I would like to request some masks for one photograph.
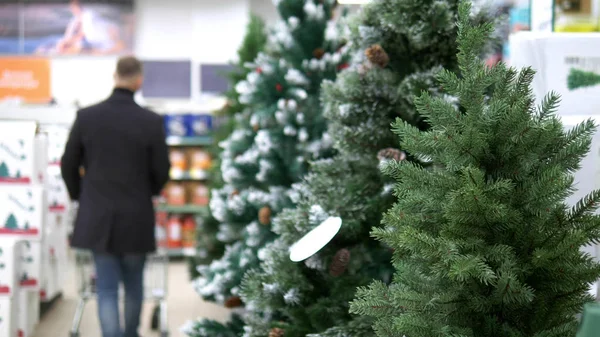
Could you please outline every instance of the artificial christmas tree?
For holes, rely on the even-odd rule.
[[[395,159],[417,160],[397,148],[398,139],[390,129],[390,124],[398,117],[417,128],[426,130],[428,126],[414,108],[413,95],[427,89],[437,97],[437,88],[431,89],[435,75],[444,67],[457,70],[456,47],[456,21],[458,1],[378,0],[364,6],[361,13],[349,22],[351,33],[351,49],[355,56],[350,67],[339,75],[335,83],[326,83],[323,88],[325,113],[329,121],[329,132],[339,153],[333,158],[316,162],[304,182],[295,188],[298,208],[285,211],[273,220],[278,239],[261,251],[261,269],[250,272],[243,282],[242,297],[254,309],[247,315],[246,337],[266,336],[275,328],[283,330],[286,337],[322,336],[373,336],[372,321],[369,317],[358,317],[349,314],[349,302],[353,299],[358,286],[366,286],[374,279],[390,282],[393,272],[390,249],[368,236],[371,228],[379,224],[384,211],[391,207],[395,199],[392,193],[392,179],[383,177],[379,169],[380,163]],[[333,240],[320,251],[302,263],[291,262],[288,248],[326,219],[333,216],[342,218],[341,230]]]
[[[336,4],[334,0],[282,0],[276,2],[282,20],[270,35],[266,53],[261,53],[254,62],[246,80],[237,84],[236,88],[240,96],[239,101],[249,107],[239,116],[237,126],[231,135],[221,144],[223,148],[221,170],[225,183],[224,187],[213,191],[210,207],[213,215],[220,223],[218,239],[227,244],[224,256],[207,266],[198,267],[201,276],[195,283],[196,288],[204,299],[223,304],[244,305],[236,299],[242,278],[246,271],[258,266],[257,251],[274,238],[271,228],[271,219],[283,209],[294,205],[290,197],[292,184],[300,181],[307,170],[310,161],[333,155],[331,141],[324,136],[326,128],[319,101],[321,82],[326,79],[333,79],[346,61],[344,41],[332,16]],[[201,320],[188,326],[186,332],[191,336],[216,336],[207,326],[209,321]]]
[[[221,110],[215,112],[214,116],[218,121],[218,126],[213,135],[215,146],[211,147],[212,167],[210,172],[209,189],[221,188],[224,184],[221,176],[219,156],[222,150],[217,144],[229,137],[235,126],[236,118],[247,106],[239,101],[239,94],[235,89],[236,84],[245,79],[252,70],[245,65],[253,61],[266,45],[267,34],[263,20],[255,15],[251,15],[247,28],[246,35],[237,53],[237,61],[231,64],[234,68],[227,75],[230,86],[229,90],[225,92],[226,104]],[[197,266],[209,264],[213,260],[221,257],[224,252],[224,244],[217,237],[219,221],[209,214],[197,219],[197,255],[189,259],[190,265],[190,275],[194,278],[198,277]]]
[[[382,170],[397,180],[395,191],[398,201],[384,217],[384,227],[374,229],[373,235],[394,249],[395,278],[390,286],[378,281],[358,292],[358,298],[352,305],[352,312],[376,317],[375,330],[379,336],[429,337],[434,336],[496,337],[573,337],[578,330],[577,316],[592,299],[588,292],[591,283],[600,278],[600,265],[579,248],[600,241],[600,216],[594,214],[600,200],[600,191],[595,191],[570,208],[564,200],[573,193],[573,174],[588,151],[595,126],[589,120],[566,132],[555,113],[559,99],[555,94],[548,95],[537,108],[531,88],[534,71],[527,67],[519,72],[502,64],[488,68],[478,54],[494,28],[492,24],[470,25],[470,4],[464,1],[460,7],[458,49],[460,75],[447,70],[439,74],[437,86],[454,99],[438,98],[424,92],[414,103],[432,128],[425,132],[398,119],[393,128],[401,139],[400,148],[432,165],[427,169],[408,161],[389,161]]]

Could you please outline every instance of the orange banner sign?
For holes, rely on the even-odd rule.
[[[28,103],[44,103],[49,102],[51,98],[50,79],[50,60],[42,58],[0,58],[0,100],[15,98],[19,98]]]

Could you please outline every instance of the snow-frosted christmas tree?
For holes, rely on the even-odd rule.
[[[249,270],[258,267],[258,251],[275,238],[271,228],[273,218],[283,209],[294,205],[291,186],[302,179],[312,161],[333,155],[332,144],[326,133],[326,125],[320,102],[321,82],[333,79],[347,62],[344,46],[345,41],[339,27],[333,19],[336,2],[332,0],[275,0],[281,19],[269,36],[267,50],[256,58],[246,79],[236,85],[240,102],[248,107],[237,117],[237,126],[229,138],[222,142],[221,171],[225,185],[213,192],[210,205],[213,216],[220,222],[217,238],[227,245],[224,257],[198,269],[201,275],[195,282],[195,287],[204,299],[226,305],[231,308],[243,306],[239,292],[243,275]],[[225,327],[212,321],[200,320],[183,329],[191,336],[218,336],[216,326],[221,336],[229,336]]]
[[[227,74],[230,89],[225,94],[227,102],[225,106],[214,114],[219,121],[218,126],[213,135],[214,140],[217,144],[226,139],[235,128],[236,116],[246,110],[247,106],[239,101],[240,94],[235,90],[236,84],[245,79],[252,70],[245,65],[253,61],[264,48],[267,40],[267,34],[263,20],[255,15],[251,15],[243,42],[238,50],[236,62],[232,63],[233,70]],[[219,221],[209,214],[198,220],[197,243],[197,255],[190,259],[191,277],[198,277],[197,266],[207,264],[223,255],[224,251],[224,243],[217,238]],[[217,189],[224,185],[220,170],[220,163],[219,156],[222,150],[220,146],[216,145],[211,149],[211,155],[214,159],[210,174],[210,189]]]
[[[398,147],[398,138],[389,128],[397,117],[421,130],[427,130],[429,126],[417,112],[412,99],[424,89],[434,96],[442,96],[435,84],[435,77],[443,68],[458,69],[456,54],[456,20],[459,1],[395,0],[378,0],[364,6],[361,13],[349,22],[351,32],[350,47],[354,57],[349,68],[338,76],[336,81],[324,84],[325,115],[329,121],[329,133],[339,153],[334,157],[316,162],[304,182],[294,188],[297,209],[286,210],[275,221],[274,230],[280,237],[261,252],[261,268],[248,274],[243,283],[243,299],[254,308],[247,316],[246,337],[268,336],[302,337],[307,336],[337,336],[370,337],[374,335],[371,317],[350,315],[349,307],[358,286],[367,286],[374,278],[385,284],[392,278],[391,250],[369,236],[372,227],[379,225],[383,213],[396,201],[392,193],[394,180],[381,175],[379,165],[390,160],[406,160],[420,165],[419,160]],[[327,218],[332,216],[342,218],[341,230],[333,240],[317,253],[301,263],[291,262],[288,248]]]

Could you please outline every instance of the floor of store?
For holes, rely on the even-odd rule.
[[[181,337],[186,336],[180,332],[180,328],[186,321],[199,317],[204,317],[222,320],[226,318],[228,313],[224,308],[202,301],[192,287],[188,274],[187,262],[170,262],[169,269],[168,315],[170,330],[170,337]],[[69,333],[78,300],[74,263],[70,270],[63,297],[56,302],[47,312],[42,315],[41,320],[32,337],[69,337]],[[87,303],[81,324],[80,337],[101,337],[96,312],[96,302],[92,300]],[[158,333],[151,331],[150,326],[153,304],[149,302],[144,306],[143,321],[140,331],[141,337],[159,337]]]

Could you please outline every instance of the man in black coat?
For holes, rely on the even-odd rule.
[[[123,57],[118,61],[115,76],[115,88],[111,96],[104,101],[78,111],[61,162],[62,175],[72,200],[80,202],[71,243],[73,247],[92,251],[96,267],[96,284],[99,314],[103,337],[137,337],[143,296],[143,273],[146,254],[153,252],[156,248],[155,235],[155,221],[152,197],[158,195],[169,178],[170,166],[162,117],[139,106],[134,100],[134,93],[141,88],[143,78],[141,62],[133,57]],[[126,292],[125,313],[125,331],[121,331],[118,304],[118,286],[122,281]],[[80,167],[86,172],[81,176]]]

